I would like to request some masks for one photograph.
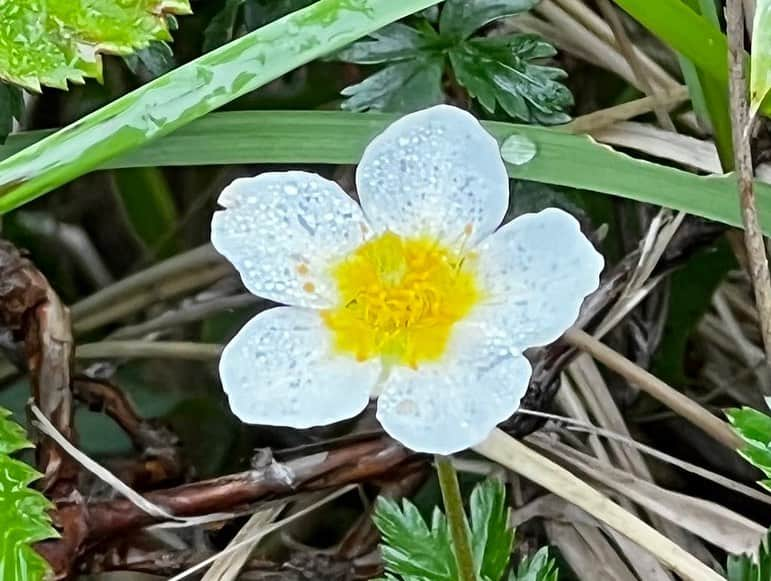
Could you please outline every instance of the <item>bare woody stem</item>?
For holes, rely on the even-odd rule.
[[[749,264],[749,268],[759,315],[765,352],[767,361],[771,362],[771,280],[763,235],[758,216],[753,181],[753,169],[750,144],[747,93],[747,83],[745,71],[743,0],[728,0],[726,13],[729,48],[730,102],[733,146],[745,240]]]
[[[468,525],[465,514],[457,477],[457,473],[450,459],[446,456],[436,455],[435,462],[446,514],[448,521],[458,567],[459,581],[477,581],[476,577]]]

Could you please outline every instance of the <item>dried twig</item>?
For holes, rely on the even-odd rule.
[[[745,67],[744,37],[745,31],[743,0],[728,0],[726,14],[729,49],[730,94],[733,146],[745,240],[749,262],[749,268],[758,309],[767,362],[771,362],[771,278],[762,230],[758,216],[753,181],[753,166],[749,136],[749,119]]]
[[[575,346],[585,351],[614,371],[620,374],[650,395],[663,403],[683,417],[702,429],[720,443],[732,449],[740,448],[743,444],[741,439],[735,434],[728,424],[713,415],[703,407],[631,361],[586,333],[574,327],[568,330],[565,335],[566,340]]]
[[[607,497],[560,466],[499,430],[495,430],[485,441],[474,448],[479,453],[503,465],[583,509],[597,519],[612,527],[651,552],[662,562],[688,581],[723,581],[722,577],[654,529],[613,502]]]

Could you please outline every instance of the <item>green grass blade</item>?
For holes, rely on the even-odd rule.
[[[312,60],[339,49],[393,21],[436,4],[439,0],[321,0],[307,8],[293,13],[184,65],[128,94],[58,132],[0,164],[0,212],[19,206],[97,167],[114,157],[170,132]],[[205,151],[207,143],[199,143],[199,148]]]
[[[233,112],[212,114],[158,141],[104,164],[101,168],[156,166],[179,166],[251,163],[322,164],[356,164],[369,141],[395,119],[394,115],[339,112]],[[730,175],[705,177],[669,167],[635,159],[598,144],[588,137],[569,134],[553,129],[502,123],[485,123],[501,142],[513,134],[523,135],[535,143],[537,154],[528,164],[508,167],[512,177],[594,191],[673,208],[736,226],[741,224],[734,177]],[[757,192],[760,218],[766,233],[771,235],[771,185],[757,182]],[[43,134],[11,136],[5,147],[0,147],[0,159]],[[0,197],[0,213],[13,209]]]
[[[129,223],[137,238],[152,255],[162,258],[176,254],[174,239],[168,239],[176,227],[179,218],[172,193],[162,171],[155,167],[142,167],[140,168],[127,168],[115,172],[114,179],[115,187]]]
[[[753,29],[751,63],[750,91],[751,103],[751,115],[755,115],[771,89],[771,0],[758,0],[756,7]]]
[[[679,54],[680,63],[684,78],[688,87],[694,109],[702,121],[707,123],[712,131],[722,166],[725,171],[731,171],[734,165],[733,146],[732,139],[728,87],[726,83],[716,79],[697,66],[689,59]],[[715,0],[689,0],[691,8],[696,12],[705,16],[707,21],[713,26],[716,31],[720,32],[720,22],[716,7]]]
[[[715,27],[709,17],[699,14],[681,0],[613,0],[622,8],[672,48],[690,60],[698,67],[724,85],[728,85],[727,50],[726,37]]]

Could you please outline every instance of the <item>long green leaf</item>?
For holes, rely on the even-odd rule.
[[[95,168],[114,157],[170,132],[312,60],[334,51],[398,19],[436,4],[440,0],[321,0],[307,8],[290,14],[160,77],[63,129],[15,156],[0,163],[0,206],[6,210],[23,204]],[[199,147],[204,152],[208,145],[200,142]]]
[[[678,55],[680,59],[684,77],[688,87],[694,109],[701,119],[711,127],[723,170],[730,171],[734,168],[734,159],[730,117],[729,112],[729,93],[727,84],[713,77],[682,55]],[[689,0],[692,9],[699,14],[703,15],[716,31],[720,32],[720,22],[716,6],[715,0]]]
[[[727,52],[727,44],[725,36],[710,22],[709,18],[697,13],[681,0],[613,0],[622,8],[665,42],[672,48],[693,62],[698,68],[702,69],[717,80],[727,85],[728,81]]]
[[[758,0],[756,7],[753,29],[751,63],[750,91],[751,103],[751,114],[754,115],[760,107],[771,89],[771,0]]]
[[[162,139],[102,165],[102,168],[154,166],[182,166],[251,163],[324,164],[356,164],[366,144],[395,119],[395,115],[322,111],[286,112],[233,112],[212,114]],[[568,134],[558,130],[504,123],[486,122],[486,127],[501,141],[514,134],[522,135],[535,143],[536,155],[527,164],[507,168],[512,177],[604,193],[673,208],[736,226],[741,225],[735,179],[732,175],[707,177],[633,158],[596,143],[589,137]],[[771,235],[771,186],[758,181],[757,192],[760,218],[766,233]],[[31,134],[12,135],[5,146],[0,148],[0,159],[43,136],[41,132]],[[0,197],[0,214],[9,211],[19,204]]]

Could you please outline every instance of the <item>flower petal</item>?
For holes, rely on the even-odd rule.
[[[357,187],[362,207],[370,223],[380,231],[387,229],[404,236],[428,235],[449,243],[480,240],[493,231],[502,221],[508,205],[508,176],[496,141],[471,114],[451,106],[439,105],[401,118],[373,140],[365,150],[357,171]]]
[[[478,273],[482,287],[488,299],[470,315],[471,319],[496,320],[501,329],[508,331],[513,345],[520,349],[548,344],[560,337],[576,320],[585,297],[597,289],[605,260],[582,233],[576,219],[562,210],[550,208],[537,213],[522,215],[506,225],[481,243],[475,250],[478,256]]]
[[[349,357],[335,355],[332,351],[331,337],[322,320],[320,314],[314,311],[292,307],[276,307],[262,312],[249,321],[224,349],[219,366],[221,379],[233,413],[245,423],[287,426],[297,428],[328,424],[355,416],[366,407],[370,392],[380,375],[380,363],[376,360],[360,363]]]
[[[478,321],[472,324],[462,323],[456,325],[446,354],[441,361],[421,365],[417,369],[401,366],[392,368],[383,385],[383,393],[379,398],[377,416],[384,429],[393,437],[415,451],[439,454],[451,454],[475,445],[484,440],[496,425],[513,414],[527,388],[531,372],[531,366],[525,357],[508,346],[508,337],[495,326]]]
[[[315,174],[293,171],[264,173],[254,177],[237,179],[223,190],[218,202],[226,209],[213,214],[211,239],[214,247],[234,264],[248,290],[259,296],[291,305],[318,308],[330,307],[335,304],[336,288],[329,271],[330,264],[356,248],[365,240],[369,228],[360,208],[338,185]]]

